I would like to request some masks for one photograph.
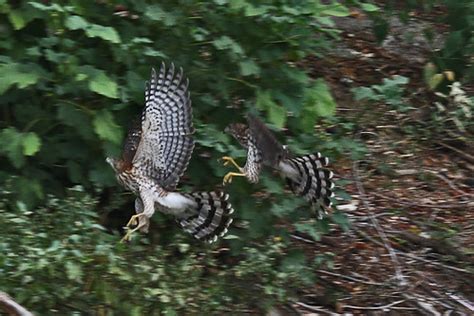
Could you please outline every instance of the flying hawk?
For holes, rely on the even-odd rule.
[[[326,168],[329,162],[328,158],[323,156],[319,153],[300,156],[293,156],[286,147],[279,143],[272,133],[270,129],[260,120],[256,116],[248,115],[247,120],[248,125],[237,123],[228,126],[225,131],[233,136],[243,147],[247,149],[247,159],[244,167],[240,167],[233,158],[228,156],[222,157],[224,161],[224,165],[233,164],[240,172],[230,172],[226,174],[223,180],[224,184],[232,182],[232,176],[244,176],[252,183],[258,183],[260,173],[263,166],[267,166],[277,170],[286,180],[291,190],[297,195],[304,197],[311,205],[314,209],[318,209],[318,218],[321,218],[326,211],[331,205],[332,190],[334,186],[332,181],[333,173]]]
[[[107,158],[107,162],[111,165],[115,172],[118,180],[125,188],[132,191],[138,196],[135,202],[135,209],[137,213],[130,218],[127,228],[138,223],[136,228],[128,230],[123,240],[128,240],[133,232],[139,229],[146,232],[148,230],[149,220],[155,211],[155,207],[161,212],[173,215],[182,229],[191,234],[197,239],[212,242],[225,234],[232,221],[231,215],[233,211],[227,194],[216,192],[179,193],[175,191],[179,180],[187,167],[194,148],[191,100],[188,90],[188,79],[183,77],[182,68],[175,74],[175,68],[172,63],[168,70],[163,62],[158,74],[152,69],[150,81],[146,83],[145,98],[145,106],[139,122],[129,130],[124,146],[122,155],[120,159]]]

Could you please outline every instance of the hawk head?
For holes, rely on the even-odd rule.
[[[224,131],[229,134],[233,136],[242,146],[247,147],[248,145],[248,128],[245,124],[239,123],[234,123],[227,126]]]
[[[111,166],[114,170],[117,173],[121,172],[121,165],[122,165],[121,161],[118,160],[114,158],[108,157],[107,156],[106,161],[107,163],[111,165]]]

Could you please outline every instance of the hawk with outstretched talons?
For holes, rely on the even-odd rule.
[[[107,162],[112,166],[120,183],[127,189],[132,191],[138,196],[135,202],[136,215],[133,215],[127,225],[128,231],[123,240],[128,240],[133,232],[139,229],[146,232],[148,230],[149,220],[155,211],[155,207],[161,212],[174,215],[180,227],[198,239],[213,242],[220,236],[224,235],[232,221],[233,208],[228,201],[228,195],[220,192],[207,192],[183,193],[176,192],[176,187],[180,178],[186,169],[194,149],[191,99],[188,90],[189,81],[184,76],[181,68],[177,73],[172,63],[168,70],[163,62],[158,74],[152,69],[150,81],[146,83],[145,100],[145,106],[141,116],[141,120],[130,129],[126,138],[122,155],[120,159],[107,158]],[[137,223],[134,229],[129,228]]]
[[[247,120],[248,125],[237,123],[231,124],[224,130],[233,136],[243,147],[247,149],[247,159],[244,167],[240,167],[233,158],[226,156],[221,158],[224,160],[224,165],[233,164],[240,172],[230,172],[225,175],[223,180],[224,184],[231,182],[233,176],[241,176],[245,177],[252,183],[258,183],[260,173],[263,166],[268,166],[279,171],[286,180],[290,188],[295,194],[304,197],[310,204],[314,208],[319,205],[318,214],[318,218],[322,218],[323,214],[327,213],[327,209],[331,206],[331,202],[330,198],[334,195],[332,191],[334,186],[332,181],[333,173],[326,168],[329,162],[328,157],[323,157],[320,153],[305,155],[297,157],[292,155],[286,147],[279,143],[270,130],[260,119],[253,115],[248,115]]]

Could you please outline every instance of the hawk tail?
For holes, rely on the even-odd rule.
[[[227,232],[229,227],[233,220],[231,216],[234,210],[230,202],[228,202],[229,195],[222,192],[197,192],[186,195],[196,202],[195,214],[185,219],[179,219],[178,223],[181,228],[192,235],[196,238],[211,243],[216,241],[218,237],[224,236]]]
[[[319,153],[287,159],[290,163],[298,172],[298,177],[287,177],[286,180],[295,195],[303,196],[313,206],[319,205],[318,218],[322,218],[324,214],[327,214],[327,210],[332,204],[330,198],[334,196],[333,190],[334,184],[332,181],[333,173],[326,168],[329,162],[328,157],[324,157]]]

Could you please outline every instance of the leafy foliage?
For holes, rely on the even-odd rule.
[[[0,269],[2,290],[15,294],[15,298],[39,314],[59,313],[64,314],[74,312],[82,314],[99,313],[111,313],[133,315],[153,315],[162,312],[171,314],[182,313],[190,314],[207,312],[222,314],[230,305],[234,308],[253,306],[261,308],[272,305],[275,301],[288,299],[298,286],[312,282],[311,267],[302,251],[294,250],[290,251],[280,237],[261,245],[249,245],[242,249],[240,260],[235,264],[225,249],[218,257],[212,255],[213,249],[200,243],[198,248],[178,236],[170,243],[163,245],[150,245],[145,241],[131,245],[117,244],[115,236],[108,234],[97,224],[96,201],[86,194],[80,186],[70,189],[63,200],[48,195],[45,206],[31,212],[21,203],[15,208],[8,208],[11,192],[8,180],[7,187],[0,192],[0,224],[4,228],[0,245]]]
[[[118,194],[118,185],[104,157],[119,155],[126,129],[143,108],[144,83],[152,66],[158,67],[162,60],[183,67],[191,83],[197,146],[183,185],[204,190],[217,187],[226,170],[217,159],[225,153],[241,159],[245,153],[222,131],[228,123],[243,119],[243,113],[260,111],[267,122],[276,128],[288,127],[292,132],[289,147],[298,154],[326,150],[328,155],[338,155],[339,150],[326,133],[315,134],[314,126],[320,118],[330,119],[335,111],[335,102],[326,83],[322,79],[313,80],[295,63],[310,54],[323,54],[338,33],[330,17],[349,15],[349,10],[337,1],[319,2],[268,1],[258,4],[243,0],[186,1],[180,0],[150,4],[144,1],[127,1],[120,5],[102,1],[78,2],[0,1],[0,103],[4,120],[0,122],[0,186],[2,190],[0,204],[0,224],[7,228],[2,234],[0,261],[3,290],[18,293],[16,298],[39,313],[81,311],[86,314],[92,309],[101,315],[112,306],[117,313],[137,315],[164,312],[174,314],[186,308],[186,312],[220,311],[221,306],[261,306],[262,298],[267,305],[288,297],[297,285],[312,282],[311,265],[302,252],[288,250],[288,230],[279,224],[295,223],[295,228],[319,237],[328,228],[329,220],[315,225],[306,204],[284,192],[283,182],[264,174],[261,185],[251,186],[240,178],[230,189],[240,228],[233,229],[227,240],[231,250],[225,257],[232,265],[222,261],[200,242],[197,247],[184,233],[173,234],[170,223],[158,213],[154,218],[165,238],[158,244],[145,240],[131,246],[117,245],[117,236],[106,234],[98,224],[98,213],[124,208],[131,196]],[[334,220],[346,226],[345,217],[336,216]],[[261,193],[259,199],[247,198],[256,192]],[[250,283],[254,284],[254,291],[247,291]]]

